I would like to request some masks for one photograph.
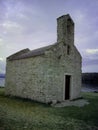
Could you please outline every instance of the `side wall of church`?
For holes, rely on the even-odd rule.
[[[46,54],[35,57],[25,59],[17,60],[7,61],[6,75],[6,94],[9,95],[18,96],[20,97],[32,99],[41,102],[49,102],[53,100],[62,101],[64,100],[65,94],[65,80],[64,76],[67,75],[71,75],[70,97],[70,99],[78,98],[80,96],[81,84],[81,58],[76,49],[74,46],[71,46],[70,50],[70,54],[67,54],[67,45],[64,45],[64,43],[57,43],[57,45],[44,53]]]

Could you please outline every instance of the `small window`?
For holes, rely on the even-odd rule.
[[[69,56],[70,52],[70,47],[71,46],[67,45],[67,53]]]

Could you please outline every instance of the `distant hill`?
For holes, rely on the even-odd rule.
[[[98,85],[98,73],[82,73],[82,83],[87,84],[89,84]]]
[[[0,78],[5,78],[5,74],[0,74]]]

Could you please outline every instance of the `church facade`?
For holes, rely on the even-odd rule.
[[[34,50],[25,49],[18,52],[8,57],[7,56],[6,74],[5,91],[6,95],[10,95],[25,98],[31,99],[39,102],[48,103],[53,101],[57,101],[61,102],[67,100],[72,100],[80,97],[81,89],[81,68],[82,58],[79,52],[75,46],[74,43],[74,23],[72,19],[69,14],[57,18],[57,41],[55,44]]]

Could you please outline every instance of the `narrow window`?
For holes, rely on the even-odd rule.
[[[70,52],[70,47],[71,46],[67,45],[67,53],[69,56]]]

